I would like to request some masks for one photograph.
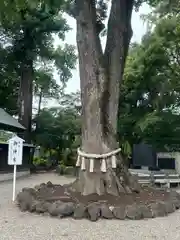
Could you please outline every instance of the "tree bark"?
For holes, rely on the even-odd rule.
[[[39,117],[41,109],[42,97],[42,88],[40,91],[38,105],[38,109],[37,116]]]
[[[33,73],[33,63],[31,60],[30,60],[25,61],[21,66],[21,80],[20,85],[19,104],[19,120],[20,122],[26,129],[22,136],[27,143],[30,143],[31,141],[31,131],[32,111],[32,93]]]
[[[108,71],[109,79],[108,83],[109,95],[109,104],[107,105],[107,109],[109,117],[109,120],[114,128],[114,132],[117,132],[117,117],[119,97],[119,93],[120,85],[122,81],[124,71],[125,63],[129,47],[129,44],[132,36],[131,19],[132,12],[133,8],[133,4],[134,0],[112,0],[112,4],[111,9],[108,25],[107,41],[104,55]]]
[[[117,118],[119,94],[120,83],[122,79],[125,61],[127,54],[132,32],[130,23],[133,4],[133,0],[112,0],[112,5],[108,26],[107,45],[103,54],[98,31],[96,28],[96,10],[95,1],[91,0],[76,0],[77,19],[77,42],[79,57],[80,80],[81,86],[82,114],[82,150],[87,153],[103,154],[114,150],[119,147],[116,141],[117,123]],[[119,156],[120,177],[118,177],[112,168],[110,160],[107,160],[107,172],[103,174],[100,170],[100,161],[96,159],[93,173],[89,173],[89,160],[86,160],[86,171],[80,171],[79,176],[73,186],[84,195],[95,193],[101,195],[107,193],[117,195],[121,192],[126,192],[130,193],[133,188],[130,179],[131,177],[121,157]]]

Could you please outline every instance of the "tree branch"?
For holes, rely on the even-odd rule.
[[[117,125],[117,115],[119,99],[119,89],[123,74],[124,70],[125,62],[127,56],[130,40],[132,36],[131,19],[132,12],[133,8],[134,0],[112,0],[110,15],[108,23],[108,27],[106,47],[104,53],[106,68],[108,72],[109,77],[105,83],[105,90],[103,98],[106,99],[106,105],[103,106],[105,115],[104,116],[104,124],[106,127],[105,131],[116,135]],[[103,103],[104,100],[102,100],[102,105]]]
[[[133,7],[134,0],[112,0],[112,4],[108,24],[107,41],[106,44],[105,53],[106,61],[108,61],[108,65],[110,64],[111,66],[111,61],[113,58],[113,62],[117,61],[117,70],[119,70],[119,65],[123,62],[121,61],[125,62],[131,37],[132,37],[131,18]]]
[[[95,0],[84,0],[83,2],[80,0],[75,0],[76,11],[76,15],[77,25],[79,24],[86,32],[86,33],[91,34],[92,38],[93,37],[92,41],[96,48],[95,49],[102,53],[102,47],[101,49],[100,39],[97,33],[96,16],[96,7]],[[77,32],[77,36],[78,38],[78,34]]]
[[[103,54],[99,36],[97,31],[96,18],[96,7],[95,0],[84,0],[83,2],[80,0],[75,0],[76,5],[76,9],[77,15],[76,14],[77,25],[77,41],[79,56],[79,61],[81,61],[81,55],[83,60],[79,66],[83,68],[82,73],[86,68],[87,70],[87,64],[88,62],[88,67],[95,70],[96,74],[97,75],[96,80],[98,79],[99,71],[100,68],[102,68],[102,64]],[[100,81],[97,83],[100,84]],[[80,73],[81,75],[81,70]]]

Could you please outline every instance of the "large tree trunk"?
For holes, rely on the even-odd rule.
[[[96,22],[96,10],[95,1],[89,0],[76,0],[76,8],[78,11],[77,18],[77,42],[79,57],[80,78],[81,86],[82,114],[82,150],[87,153],[103,154],[116,149],[119,147],[116,141],[117,121],[118,104],[120,83],[122,79],[125,61],[132,32],[130,23],[133,3],[133,0],[112,0],[112,4],[108,27],[107,43],[105,53],[102,52],[100,40]],[[121,157],[119,156],[120,180],[112,169],[111,162],[107,160],[107,172],[103,174],[100,170],[100,161],[96,159],[93,173],[89,173],[89,159],[86,160],[86,171],[80,171],[79,178],[75,183],[76,188],[84,195],[95,193],[101,195],[107,193],[116,195],[120,192],[129,192],[133,189],[130,175]]]
[[[38,105],[38,109],[37,116],[39,117],[41,109],[42,99],[42,88],[40,91]]]
[[[21,80],[20,85],[19,104],[19,120],[20,122],[26,129],[22,136],[27,143],[30,143],[31,141],[31,131],[32,111],[32,93],[33,73],[33,62],[30,60],[26,60],[21,66]]]
[[[39,99],[38,104],[38,109],[36,117],[37,121],[36,120],[35,132],[38,130],[39,126],[39,118],[41,111],[42,98],[43,92],[42,94],[42,89],[40,89]]]

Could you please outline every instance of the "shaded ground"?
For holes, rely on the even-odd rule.
[[[18,208],[11,203],[12,193],[12,183],[2,183],[0,187],[0,240],[42,240],[96,240],[107,239],[114,240],[118,239],[125,240],[166,240],[172,239],[173,240],[180,240],[180,211],[175,212],[167,217],[144,220],[131,221],[107,220],[100,221],[93,223],[86,220],[60,219],[20,212]],[[57,176],[52,174],[43,174],[25,179],[17,180],[17,191],[20,191],[24,187],[32,187],[43,182],[47,182],[49,180],[55,183],[63,184],[68,182],[72,179]]]

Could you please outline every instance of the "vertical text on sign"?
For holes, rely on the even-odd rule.
[[[8,144],[9,142],[8,157],[8,164],[11,165],[21,165],[22,163],[23,147],[23,142],[25,141],[17,136],[15,136],[10,139],[9,138]]]

